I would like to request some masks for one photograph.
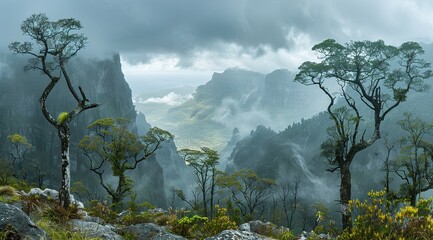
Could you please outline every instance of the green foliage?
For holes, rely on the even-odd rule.
[[[431,153],[433,148],[433,144],[425,141],[426,138],[433,133],[433,125],[424,121],[420,118],[416,117],[409,113],[404,113],[404,118],[398,121],[398,125],[408,134],[400,140],[401,146],[400,155],[394,160],[390,162],[394,171],[404,182],[400,187],[400,193],[402,196],[410,201],[412,206],[415,206],[417,195],[432,188],[433,182],[430,176],[433,174],[433,166],[431,163]]]
[[[151,204],[147,202],[144,202],[138,205],[135,200],[137,194],[132,194],[131,199],[128,203],[128,211],[119,221],[126,225],[132,225],[142,223],[154,223],[160,225],[166,225],[169,220],[172,219],[172,214],[169,214],[161,212],[157,212],[153,213],[149,212],[150,209],[154,209],[156,207]]]
[[[3,196],[17,196],[16,189],[10,186],[0,186],[0,195]]]
[[[15,188],[14,188],[10,186],[0,186],[0,202],[9,203],[17,202],[20,198],[18,194],[16,192]]]
[[[241,214],[240,210],[234,206],[233,205],[233,201],[232,203],[231,199],[227,199],[227,205],[226,203],[227,209],[228,214],[233,221],[238,225],[242,223]]]
[[[22,209],[27,215],[32,216],[38,216],[42,215],[42,213],[43,209],[47,207],[44,201],[38,196],[40,195],[31,195],[27,196],[23,195],[25,196],[21,196],[22,205]]]
[[[162,223],[160,222],[164,223],[164,221],[160,221],[159,219],[165,214],[161,213],[157,213],[153,214],[148,212],[137,213],[129,212],[123,217],[122,217],[120,221],[125,225],[131,225],[143,223],[158,223],[156,222]]]
[[[17,230],[11,224],[7,224],[3,229],[0,229],[0,240],[21,239],[20,238],[19,234]]]
[[[60,224],[64,224],[68,222],[69,220],[74,219],[80,219],[83,217],[80,213],[76,205],[72,205],[68,208],[62,208],[64,207],[57,203],[55,203],[48,208],[43,211],[42,215],[50,221],[56,223]]]
[[[118,214],[112,210],[111,209],[111,208],[104,203],[102,203],[96,200],[92,200],[90,203],[88,208],[86,209],[89,214],[89,215],[97,217],[103,220],[108,223],[115,223],[118,216]]]
[[[33,147],[28,141],[26,137],[15,133],[16,134],[14,134],[7,136],[7,138],[10,142],[10,143],[14,144],[18,144],[26,147],[31,148]]]
[[[194,173],[196,177],[196,181],[197,187],[200,191],[199,194],[201,198],[201,208],[198,206],[197,201],[189,201],[185,198],[185,194],[180,190],[175,190],[175,192],[179,198],[187,203],[195,210],[201,210],[202,212],[205,216],[212,217],[214,214],[214,198],[216,191],[216,180],[219,173],[216,168],[219,163],[219,155],[216,151],[202,146],[201,150],[183,149],[178,152],[185,160],[188,165],[194,169]]]
[[[173,222],[170,227],[170,229],[173,233],[189,238],[194,238],[201,235],[201,234],[199,230],[202,226],[203,228],[204,223],[208,221],[208,217],[203,217],[196,215],[195,215],[191,217],[185,216],[178,220]]]
[[[405,205],[400,208],[393,211],[387,211],[385,191],[375,192],[372,191],[368,193],[369,199],[362,202],[354,199],[351,203],[351,210],[359,213],[355,220],[352,230],[345,230],[337,239],[348,239],[361,240],[368,236],[372,239],[381,239],[385,240],[398,239],[428,239],[428,236],[433,236],[433,220],[431,214],[432,210],[431,205],[433,199],[421,200],[414,206]]]
[[[294,234],[294,233],[289,230],[286,231],[280,235],[276,237],[279,240],[293,240],[297,239]]]
[[[217,182],[218,185],[223,188],[227,188],[230,192],[232,200],[238,208],[241,214],[248,220],[252,219],[256,209],[265,202],[272,193],[272,189],[276,184],[273,179],[263,178],[259,177],[254,170],[248,169],[243,169],[230,175],[225,174],[218,177]]]
[[[231,220],[227,213],[227,209],[223,208],[218,205],[215,206],[216,212],[216,217],[212,218],[212,220],[208,221],[205,222],[203,227],[201,231],[202,231],[206,238],[207,237],[213,236],[223,231],[224,230],[233,229],[237,229],[237,224],[235,221]]]
[[[125,172],[136,169],[139,163],[145,160],[153,154],[159,147],[162,142],[174,138],[170,133],[161,129],[154,127],[147,132],[145,136],[138,137],[128,130],[128,120],[121,118],[112,119],[111,117],[97,120],[88,126],[92,134],[86,136],[80,141],[79,146],[87,157],[90,162],[90,170],[99,176],[100,183],[112,200],[113,207],[120,208],[125,197],[129,195],[133,186],[133,181]],[[113,186],[106,180],[108,177],[104,170],[106,167],[110,167],[112,176],[117,177],[117,183]]]
[[[11,163],[10,162],[3,159],[0,159],[0,185],[9,185],[13,179],[13,167]]]
[[[64,124],[62,123],[69,118],[69,113],[67,112],[62,112],[58,115],[57,122],[60,125]]]
[[[167,223],[168,227],[170,231],[176,234],[180,235],[184,237],[198,239],[203,239],[207,237],[213,236],[219,233],[224,230],[233,229],[237,229],[237,223],[232,220],[227,214],[227,209],[221,207],[217,205],[215,206],[216,212],[216,216],[211,220],[206,217],[202,217],[198,215],[193,215],[192,217],[184,216],[179,219],[175,219],[171,218]],[[177,215],[171,215],[173,217]]]

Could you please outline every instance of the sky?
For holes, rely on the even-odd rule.
[[[87,56],[106,57],[120,52],[125,77],[131,81],[151,81],[155,79],[178,78],[182,81],[200,81],[209,80],[212,72],[234,67],[266,73],[279,68],[286,68],[294,72],[303,61],[314,60],[315,56],[310,50],[313,45],[329,38],[333,38],[342,43],[354,40],[372,40],[383,39],[387,44],[398,45],[406,41],[433,42],[433,1],[428,0],[216,0],[68,0],[0,0],[0,51],[7,51],[7,45],[12,41],[25,40],[20,31],[20,24],[33,13],[46,13],[51,20],[73,17],[81,21],[84,27],[82,31],[88,37],[89,43],[83,54]]]

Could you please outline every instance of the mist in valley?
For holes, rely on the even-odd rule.
[[[129,227],[152,223],[165,226],[167,233],[195,239],[212,237],[206,226],[218,223],[222,207],[228,220],[224,224],[244,235],[241,223],[247,223],[254,234],[267,234],[254,230],[255,219],[283,231],[268,237],[283,239],[285,233],[304,240],[320,236],[329,239],[366,230],[355,220],[363,211],[346,211],[356,203],[347,200],[371,201],[378,194],[389,202],[379,207],[403,233],[405,228],[392,221],[408,205],[421,209],[417,202],[430,201],[417,220],[431,219],[432,159],[433,128],[432,93],[433,32],[425,30],[433,28],[430,17],[433,6],[429,1],[365,1],[361,3],[342,1],[229,1],[207,2],[191,0],[181,2],[165,1],[89,2],[80,0],[73,3],[44,0],[40,3],[5,1],[0,11],[4,34],[0,38],[0,187],[11,186],[16,206],[25,206],[32,188],[53,189],[61,193],[65,185],[62,156],[68,155],[71,186],[70,192],[82,203],[87,214],[96,214],[106,208],[106,214],[84,217],[80,220],[105,226],[109,224],[122,225],[114,231],[121,237],[129,236]],[[85,45],[63,62],[62,56],[75,48],[45,49],[52,58],[47,66],[37,61],[44,60],[44,46],[58,47],[64,39],[48,34],[68,25],[48,25],[46,42],[20,31],[22,22],[32,14],[44,13],[51,20],[73,17],[85,27],[73,29],[86,37]],[[28,210],[27,214],[41,226],[39,220],[47,215]],[[59,140],[64,132],[68,133],[68,150],[61,152],[64,146]],[[182,220],[198,217],[207,218],[183,227]],[[25,45],[9,45],[14,41],[35,41],[32,49]],[[98,104],[76,116],[74,111],[91,103]],[[44,99],[41,95],[49,83],[55,85]],[[105,158],[96,172],[94,162],[98,157]],[[103,124],[98,128],[87,127],[98,121]],[[81,141],[92,139],[85,150]],[[167,137],[147,136],[153,131]],[[8,202],[0,192],[0,204]],[[122,183],[125,190],[113,191]],[[50,119],[42,110],[49,109]],[[0,220],[0,234],[5,230]],[[405,221],[410,223],[413,219],[406,216]],[[44,25],[33,24],[35,29]]]

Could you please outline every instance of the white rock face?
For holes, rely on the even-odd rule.
[[[27,193],[22,193],[23,195],[28,196],[34,196],[36,195],[42,198],[49,199],[56,201],[60,200],[59,199],[59,194],[57,190],[47,188],[43,190],[39,188],[33,188]],[[70,202],[73,204],[77,205],[77,208],[81,210],[84,209],[84,204],[81,202],[77,200],[75,200],[75,198],[71,193],[70,196]]]

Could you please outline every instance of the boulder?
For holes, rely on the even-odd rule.
[[[139,224],[128,226],[121,230],[125,233],[131,234],[137,239],[159,240],[165,240],[186,239],[186,238],[176,235],[173,234],[168,232],[165,228],[152,223],[146,223],[142,224]]]
[[[114,231],[114,227],[112,227],[109,225],[104,225],[106,226],[93,222],[89,222],[81,220],[75,219],[72,220],[68,223],[72,226],[72,230],[83,234],[88,238],[96,238],[106,240],[121,240],[122,238]]]
[[[22,193],[23,195],[30,196],[34,196],[36,195],[42,198],[57,201],[59,200],[59,194],[57,190],[55,190],[47,188],[43,190],[39,188],[33,188],[27,193]],[[75,199],[74,195],[70,194],[70,202],[73,204],[77,205],[77,208],[80,209],[84,209],[84,204],[81,202]]]
[[[281,235],[287,231],[289,230],[289,229],[282,226],[278,226],[272,223],[268,222],[263,222],[259,220],[255,220],[257,221],[251,221],[248,223],[250,231],[259,234],[269,236],[277,236]]]
[[[212,237],[206,238],[206,240],[270,240],[273,238],[269,238],[252,232],[235,230],[225,230],[220,233]]]
[[[7,232],[6,239],[33,239],[37,240],[42,239],[49,239],[48,235],[33,222],[30,219],[25,213],[15,206],[4,203],[0,203],[0,231]]]

